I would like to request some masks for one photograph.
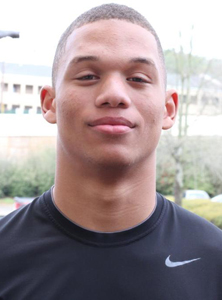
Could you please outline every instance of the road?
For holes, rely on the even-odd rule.
[[[15,210],[15,208],[14,204],[0,204],[0,217],[2,217],[6,215],[14,210]]]

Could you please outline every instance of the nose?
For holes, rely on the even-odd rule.
[[[95,101],[95,105],[98,107],[107,107],[116,108],[118,107],[123,108],[127,108],[130,106],[131,100],[127,91],[127,87],[126,84],[125,79],[120,76],[116,75],[118,76],[109,76],[102,81],[100,86],[99,88],[98,95]]]

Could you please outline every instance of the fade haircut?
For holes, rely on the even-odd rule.
[[[61,59],[65,51],[66,43],[68,38],[72,33],[76,29],[84,25],[95,22],[101,20],[105,20],[114,19],[123,20],[131,23],[136,24],[148,30],[154,37],[156,41],[160,59],[163,70],[164,76],[164,80],[166,83],[166,74],[165,67],[164,56],[161,44],[158,36],[155,31],[151,25],[146,19],[145,17],[135,10],[127,6],[112,3],[110,4],[105,4],[93,8],[80,15],[77,19],[75,19],[65,31],[61,37],[58,44],[55,54],[52,70],[52,83],[54,87],[55,85],[58,71]]]

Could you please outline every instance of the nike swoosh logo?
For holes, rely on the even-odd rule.
[[[191,260],[183,261],[174,262],[170,260],[170,255],[166,258],[165,263],[166,266],[171,268],[180,266],[191,263],[195,261],[202,259],[200,258],[196,258]]]

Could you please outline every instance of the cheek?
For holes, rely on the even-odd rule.
[[[73,122],[80,113],[81,107],[82,107],[80,98],[77,93],[72,92],[74,91],[67,90],[65,94],[62,95],[58,95],[57,100],[57,114],[58,126],[59,126],[61,122],[69,123],[73,123]]]
[[[144,125],[150,128],[162,126],[162,122],[164,114],[164,107],[160,102],[160,101],[152,101],[148,102],[147,101],[146,105],[143,105],[141,110],[141,114],[143,117]],[[157,98],[156,100],[158,100]]]

